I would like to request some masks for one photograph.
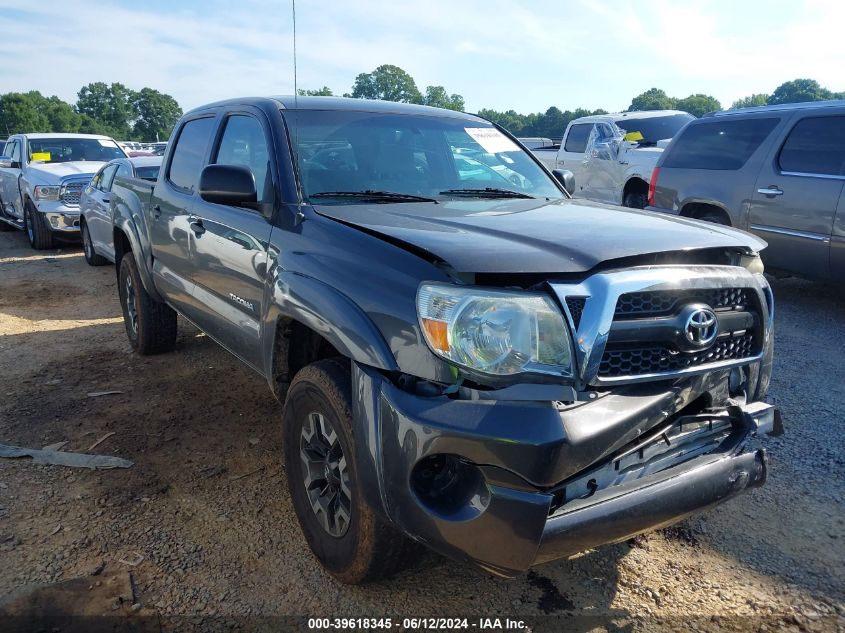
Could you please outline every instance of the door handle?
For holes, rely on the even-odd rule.
[[[780,189],[777,186],[773,185],[768,188],[761,188],[757,189],[757,193],[765,195],[768,197],[771,197],[783,195],[784,191]]]
[[[157,219],[161,216],[161,209],[160,205],[156,204],[152,209],[154,218]]]
[[[206,232],[206,230],[203,225],[201,219],[196,219],[190,223],[190,227],[196,236],[199,236]]]

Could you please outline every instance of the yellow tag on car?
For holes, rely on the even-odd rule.
[[[31,156],[31,161],[42,161],[49,162],[51,159],[51,152],[33,152]]]
[[[644,139],[644,137],[641,132],[637,131],[632,132],[625,133],[624,140],[626,141],[633,142],[640,141]]]

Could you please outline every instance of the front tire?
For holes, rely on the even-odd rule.
[[[312,552],[326,570],[343,583],[359,584],[390,576],[407,566],[416,555],[416,546],[376,515],[363,499],[360,491],[354,440],[351,397],[352,393],[349,362],[345,359],[326,359],[309,365],[296,374],[288,392],[283,415],[283,438],[288,487],[301,528]]]
[[[175,344],[177,332],[177,313],[165,304],[155,301],[147,292],[142,283],[132,251],[125,253],[121,261],[118,278],[118,288],[127,335],[133,349],[143,356],[171,351]]]
[[[109,262],[106,258],[96,253],[87,224],[88,223],[83,221],[81,227],[82,239],[85,261],[91,266],[102,266],[108,264]]]
[[[25,230],[30,243],[33,249],[38,250],[45,250],[52,249],[54,245],[53,235],[47,224],[46,218],[42,214],[37,211],[32,203],[28,201],[25,206],[24,214],[25,224]]]

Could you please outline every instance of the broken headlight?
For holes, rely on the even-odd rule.
[[[420,323],[427,343],[435,354],[471,372],[488,376],[506,377],[524,373],[535,373],[572,376],[572,347],[570,333],[560,310],[550,297],[541,293],[488,290],[443,284],[421,284],[417,297],[417,306]]]

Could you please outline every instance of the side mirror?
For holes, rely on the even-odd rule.
[[[609,142],[600,142],[595,144],[591,153],[592,157],[601,160],[613,160],[616,156],[618,152],[618,145],[611,141]]]
[[[201,172],[199,184],[199,194],[202,199],[209,202],[231,206],[244,206],[251,207],[257,204],[257,194],[254,175],[248,167],[237,165],[208,165]]]
[[[551,172],[555,177],[563,186],[567,193],[574,196],[575,188],[575,181],[574,174],[569,170],[556,169]]]
[[[20,162],[12,160],[10,157],[0,156],[0,168],[21,168]]]

